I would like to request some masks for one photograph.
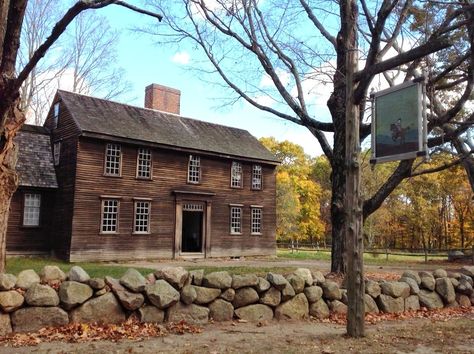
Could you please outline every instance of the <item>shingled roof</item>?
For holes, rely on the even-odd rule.
[[[173,114],[150,109],[137,107],[60,90],[58,94],[82,132],[130,139],[158,144],[165,147],[188,149],[192,151],[199,151],[263,161],[274,164],[279,162],[275,156],[269,151],[254,137],[248,131],[188,118]]]
[[[52,156],[50,138],[48,131],[43,127],[28,125],[24,125],[21,130],[16,134],[15,141],[19,147],[17,164],[16,169],[18,173],[20,186],[49,188],[58,188]]]

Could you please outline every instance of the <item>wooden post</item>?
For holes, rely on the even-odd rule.
[[[389,257],[389,251],[387,247],[386,249],[386,261],[388,261]]]
[[[364,299],[365,286],[363,276],[363,249],[362,226],[362,203],[360,193],[360,161],[359,122],[359,108],[354,99],[354,74],[357,70],[358,57],[357,24],[358,10],[355,0],[345,0],[343,21],[345,21],[346,30],[344,35],[346,74],[346,92],[345,103],[346,107],[345,142],[346,182],[344,207],[346,215],[345,222],[345,228],[347,271],[346,278],[348,301],[347,326],[347,334],[352,337],[364,337],[365,304]]]

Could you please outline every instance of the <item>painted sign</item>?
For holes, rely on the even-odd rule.
[[[374,163],[409,159],[426,155],[426,136],[425,99],[423,83],[419,82],[408,82],[373,94],[372,147],[372,157],[371,162]]]

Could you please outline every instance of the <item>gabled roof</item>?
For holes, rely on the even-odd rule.
[[[19,147],[17,164],[16,169],[19,176],[19,185],[29,187],[54,188],[58,188],[53,162],[49,132],[43,127],[28,125],[25,124],[17,134],[15,140]]]
[[[248,131],[188,118],[173,114],[150,109],[142,108],[59,90],[58,95],[84,135],[88,133],[124,138],[157,144],[164,147],[186,149],[193,151],[199,151],[263,161],[274,164],[279,163],[275,156],[269,151],[254,137]]]

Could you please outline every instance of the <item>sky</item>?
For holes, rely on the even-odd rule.
[[[255,108],[246,102],[240,101],[231,106],[221,107],[222,102],[217,98],[223,96],[220,88],[206,84],[189,68],[200,54],[196,50],[183,48],[179,49],[169,46],[160,46],[154,43],[152,36],[129,30],[144,21],[143,16],[117,6],[110,6],[104,9],[99,10],[99,14],[105,16],[113,29],[121,31],[120,40],[118,46],[118,60],[116,64],[125,70],[125,79],[131,83],[131,92],[122,101],[126,103],[142,107],[144,100],[144,92],[147,85],[155,83],[181,90],[181,112],[182,116],[245,129],[258,138],[272,136],[279,140],[288,140],[303,146],[306,153],[312,156],[317,156],[323,154],[315,137],[305,128],[279,118]],[[323,92],[321,102],[316,109],[329,119],[329,112],[324,102],[328,92]]]

